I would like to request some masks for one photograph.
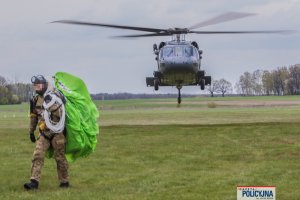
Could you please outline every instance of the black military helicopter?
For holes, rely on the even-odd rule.
[[[65,20],[55,21],[51,23],[59,23],[79,25],[94,26],[113,28],[134,30],[137,31],[149,32],[151,33],[128,35],[116,36],[114,37],[133,38],[143,37],[164,36],[172,36],[172,41],[163,41],[158,46],[154,43],[153,48],[158,67],[157,70],[153,72],[154,77],[147,77],[146,82],[147,86],[154,86],[154,90],[158,90],[160,86],[175,86],[178,90],[178,104],[181,104],[181,95],[180,91],[183,86],[194,86],[199,85],[201,90],[205,90],[205,85],[211,85],[211,76],[206,76],[204,70],[201,70],[201,60],[203,51],[199,49],[197,42],[193,41],[185,41],[185,35],[190,33],[199,34],[253,34],[282,33],[289,32],[284,30],[266,31],[193,31],[195,29],[236,19],[242,18],[253,15],[252,13],[228,12],[213,18],[194,25],[188,28],[174,28],[164,29],[140,27],[118,25],[98,23],[94,23],[70,20]]]

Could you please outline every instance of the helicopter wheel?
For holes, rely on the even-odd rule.
[[[179,104],[181,104],[181,97],[180,90],[179,90],[178,103]]]
[[[203,79],[201,79],[200,84],[200,89],[203,90],[205,89],[205,80]]]
[[[159,88],[159,83],[158,79],[155,79],[154,82],[154,88],[156,92]]]
[[[177,87],[178,91],[178,97],[177,101],[178,99],[178,104],[181,104],[181,90],[180,92],[181,88],[182,87]]]

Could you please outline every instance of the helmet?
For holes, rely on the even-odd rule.
[[[44,76],[40,75],[35,75],[37,76],[33,76],[31,79],[31,82],[34,84],[42,84],[42,89],[40,90],[36,90],[36,93],[40,95],[43,95],[47,89],[48,87],[48,82],[45,78]]]
[[[31,79],[31,82],[34,84],[43,84],[47,83],[47,80],[43,77],[45,76],[39,75],[35,76],[34,75]]]

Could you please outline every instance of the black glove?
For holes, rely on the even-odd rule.
[[[31,142],[35,143],[36,141],[36,139],[34,133],[30,133],[30,138]]]

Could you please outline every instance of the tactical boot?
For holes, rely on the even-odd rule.
[[[61,182],[63,183],[60,183],[59,187],[64,188],[68,188],[69,186],[69,182],[64,182],[66,183]]]
[[[33,179],[31,179],[29,183],[25,183],[24,185],[24,189],[29,190],[31,190],[38,189],[38,185],[39,185],[38,181],[37,181]]]

